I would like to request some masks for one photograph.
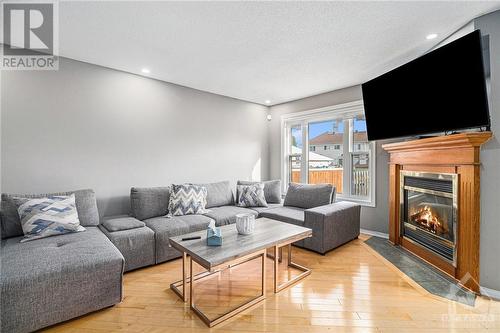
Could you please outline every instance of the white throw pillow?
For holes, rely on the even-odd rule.
[[[40,198],[28,198],[14,197],[13,200],[17,207],[23,231],[25,237],[20,241],[23,242],[53,236],[76,232],[85,231],[86,229],[80,225],[80,221],[78,217],[75,201],[75,194],[67,196],[51,196]]]
[[[205,209],[207,202],[207,191],[206,187],[189,184],[185,184],[181,185],[172,185],[172,188],[169,201],[168,216],[178,216],[196,214],[203,214],[209,211]]]

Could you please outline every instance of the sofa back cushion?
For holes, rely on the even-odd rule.
[[[330,184],[306,184],[290,183],[284,201],[284,206],[290,206],[303,208],[307,209],[325,205],[332,203],[332,201],[335,195],[335,187]]]
[[[219,182],[203,184],[196,184],[196,185],[204,187],[207,189],[207,201],[206,208],[234,205],[234,196],[229,181],[223,181]]]
[[[267,203],[281,203],[281,180],[273,180],[260,182],[252,181],[243,181],[239,180],[236,185],[251,185],[259,183],[263,183],[264,185],[264,192],[265,198]]]
[[[94,191],[90,189],[44,194],[2,194],[1,201],[1,238],[3,239],[13,237],[22,236],[23,232],[16,204],[13,199],[14,197],[31,198],[39,198],[51,196],[68,196],[74,193],[75,197],[76,208],[81,225],[85,227],[90,226],[95,226],[99,225],[99,217],[95,195]]]
[[[131,216],[132,216],[139,220],[144,220],[150,218],[167,215],[171,188],[169,187],[132,187],[130,196],[131,198]]]

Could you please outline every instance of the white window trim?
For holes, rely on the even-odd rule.
[[[290,137],[287,132],[290,127],[307,122],[313,122],[335,119],[345,119],[354,117],[364,113],[364,107],[362,99],[354,102],[345,103],[331,106],[308,110],[287,114],[281,115],[281,176],[283,193],[286,192],[288,184],[287,172],[288,168],[288,148],[290,144],[288,141]],[[346,188],[349,194],[337,194],[337,198],[341,200],[356,202],[364,206],[372,207],[376,207],[376,146],[375,142],[370,142],[370,168],[371,172],[370,183],[370,191],[369,195],[366,199],[350,196],[351,186],[350,182]],[[305,148],[305,158],[308,160],[309,151],[308,146],[308,126],[303,126],[302,135],[302,141]],[[351,180],[351,159],[344,156],[344,170],[347,170],[344,176],[344,180],[347,179]],[[307,182],[307,170],[301,170],[302,181]],[[349,142],[344,142],[344,147],[349,146]],[[302,163],[302,168],[304,168],[305,163]]]

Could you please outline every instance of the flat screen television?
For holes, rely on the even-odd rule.
[[[462,129],[488,127],[489,129],[490,124],[480,31],[477,30],[464,36],[391,71],[361,85],[365,111],[368,139],[375,140],[453,131]]]

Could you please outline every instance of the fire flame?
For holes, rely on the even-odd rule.
[[[432,233],[442,234],[447,231],[444,229],[443,224],[438,215],[434,213],[430,207],[424,205],[420,210],[413,214],[411,216],[412,221],[416,222],[416,223]]]

